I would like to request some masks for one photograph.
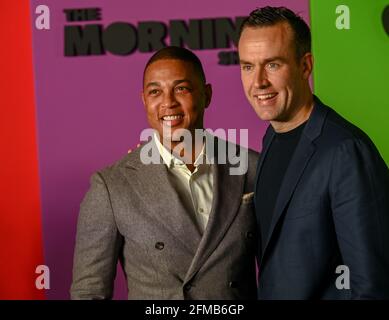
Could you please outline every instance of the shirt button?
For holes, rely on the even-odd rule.
[[[191,284],[188,283],[184,285],[184,291],[188,292],[189,291],[190,291],[192,287]]]
[[[155,248],[159,250],[162,250],[164,247],[164,243],[162,242],[158,242],[155,244]]]
[[[203,213],[204,211],[204,209],[203,208],[199,208],[199,213]]]

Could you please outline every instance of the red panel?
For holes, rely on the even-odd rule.
[[[43,299],[45,293],[35,288],[35,269],[37,265],[43,264],[43,252],[38,170],[33,79],[32,52],[32,43],[29,0],[18,0],[16,1],[0,1],[0,108],[1,112],[0,121],[0,265],[0,299]]]

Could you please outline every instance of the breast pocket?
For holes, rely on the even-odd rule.
[[[308,195],[304,196],[298,196],[298,198],[292,198],[288,206],[286,213],[285,219],[290,220],[299,219],[307,217],[312,215],[317,214],[321,211],[322,207],[322,197],[319,195]]]

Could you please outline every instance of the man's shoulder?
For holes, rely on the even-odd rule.
[[[320,138],[318,142],[319,144],[328,145],[334,147],[346,143],[350,141],[358,141],[365,144],[372,144],[372,142],[368,135],[360,128],[352,123],[337,112],[329,106],[325,105],[320,102],[318,107],[326,112],[321,113],[326,115],[321,132]]]
[[[249,160],[257,160],[259,156],[259,152],[256,151],[252,149],[229,141],[215,136],[215,138],[218,144],[225,144],[227,147],[226,151],[227,150],[231,148],[234,150],[236,150],[236,154],[244,153],[248,154]],[[216,152],[220,152],[220,149],[216,148]]]
[[[315,143],[324,153],[322,154],[330,155],[334,152],[347,153],[345,154],[354,155],[359,154],[363,151],[366,155],[369,154],[374,158],[381,158],[380,154],[373,142],[363,130],[346,119],[341,115],[330,107],[324,106],[327,110],[327,112],[320,137]]]
[[[328,129],[336,135],[340,139],[370,139],[367,135],[363,130],[352,123],[346,119],[334,110],[330,109],[327,122],[328,124]]]
[[[237,152],[237,153],[244,152],[248,153],[250,158],[257,158],[259,157],[259,153],[253,149],[245,147],[241,145],[234,142],[229,141],[215,136],[214,138],[215,138],[218,144],[222,143],[226,144],[227,148],[233,148],[238,151]]]
[[[254,161],[255,163],[258,159],[260,155],[260,153],[259,152],[254,150],[250,148],[248,148],[249,161]]]
[[[220,161],[220,158],[224,159],[222,153],[227,153],[225,154],[227,161],[227,165],[232,167],[241,166],[245,167],[244,173],[249,176],[254,176],[256,171],[257,162],[260,154],[254,150],[229,141],[216,137],[217,143],[219,147],[222,144],[227,147],[225,149],[217,147],[216,149],[217,157]],[[230,158],[234,152],[235,159]],[[218,161],[216,164],[223,164]]]
[[[97,171],[97,173],[104,177],[105,178],[109,178],[116,177],[119,173],[121,176],[123,169],[128,168],[130,169],[139,166],[140,158],[140,151],[141,147],[137,148],[131,152],[123,156],[118,160],[117,160],[109,165]]]

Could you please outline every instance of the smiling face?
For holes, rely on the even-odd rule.
[[[194,138],[194,129],[203,129],[203,123],[204,109],[207,108],[210,102],[212,93],[210,85],[203,82],[198,71],[196,71],[192,63],[175,59],[162,59],[154,62],[149,65],[145,71],[142,98],[147,114],[149,125],[159,133],[163,140],[170,140],[171,136],[167,137],[163,135],[164,127],[166,132],[170,130],[173,137],[175,132],[179,129],[186,129],[192,132]],[[171,146],[174,147],[174,142]]]
[[[312,97],[308,81],[312,68],[312,57],[310,53],[306,53],[302,58],[297,59],[293,31],[287,22],[281,22],[272,26],[254,27],[247,27],[243,30],[239,42],[239,53],[241,69],[241,77],[246,97],[259,117],[263,120],[270,121],[276,131],[281,132],[290,130],[297,126],[308,118],[312,107]]]

